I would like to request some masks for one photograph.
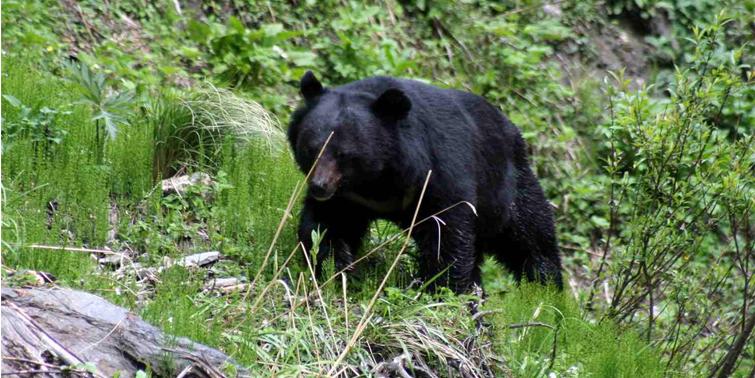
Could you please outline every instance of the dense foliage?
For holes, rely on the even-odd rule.
[[[11,0],[2,2],[2,95],[3,277],[22,268],[52,271],[67,285],[108,293],[110,299],[135,309],[165,330],[237,352],[237,359],[274,375],[314,374],[320,361],[335,361],[355,329],[349,326],[347,305],[365,307],[403,244],[395,228],[376,223],[366,250],[388,243],[369,257],[355,282],[349,281],[350,300],[291,315],[294,329],[314,328],[306,337],[284,328],[282,305],[259,306],[282,294],[274,283],[249,301],[205,294],[200,287],[207,275],[174,268],[165,270],[154,293],[145,296],[133,278],[114,279],[84,254],[30,250],[29,243],[126,250],[146,265],[157,266],[188,251],[216,249],[228,257],[216,270],[221,275],[270,282],[275,273],[286,274],[296,290],[311,291],[306,261],[284,262],[297,245],[287,204],[301,178],[281,141],[282,127],[298,101],[297,82],[306,70],[314,70],[327,86],[375,75],[401,76],[478,93],[500,107],[522,131],[531,148],[533,165],[555,209],[571,289],[562,296],[526,286],[518,288],[490,261],[484,268],[489,310],[504,310],[492,318],[494,337],[493,352],[504,355],[501,365],[484,359],[485,353],[471,357],[484,376],[484,367],[497,365],[506,376],[752,376],[755,372],[754,313],[755,215],[755,0],[658,1],[623,0],[543,3],[539,1],[355,1],[339,0],[278,2],[243,0],[227,2]],[[354,369],[369,358],[371,342],[383,348],[375,354],[425,351],[430,366],[441,365],[461,351],[438,346],[445,331],[453,341],[475,331],[460,297],[431,298],[390,289],[374,309],[385,322],[372,323],[345,363]],[[183,195],[160,196],[159,181],[180,172],[211,172],[215,183]],[[414,267],[411,247],[388,283],[400,287],[408,285]],[[513,330],[508,326],[536,321],[554,326]],[[322,293],[330,304],[344,293],[331,286]],[[383,337],[381,326],[406,338]],[[418,331],[424,326],[442,333],[434,336]],[[258,342],[276,347],[276,353],[261,350]],[[559,355],[552,360],[555,329]],[[343,343],[326,338],[338,332]],[[178,300],[169,314],[161,310]]]

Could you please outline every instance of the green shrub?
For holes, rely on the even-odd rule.
[[[742,89],[751,84],[740,81],[736,61],[722,65],[712,64],[710,57],[717,44],[718,32],[729,20],[722,11],[712,26],[695,30],[696,55],[690,68],[677,70],[669,101],[651,99],[646,88],[634,93],[626,92],[627,81],[622,73],[613,76],[617,83],[606,86],[610,101],[610,122],[602,130],[611,141],[612,153],[607,160],[607,169],[612,178],[609,198],[610,225],[603,244],[603,259],[600,268],[609,282],[605,294],[611,296],[604,317],[616,320],[619,326],[641,330],[647,342],[663,351],[668,374],[692,375],[713,374],[720,368],[725,349],[709,348],[709,344],[732,345],[733,339],[750,337],[750,333],[741,333],[747,318],[745,314],[752,300],[749,287],[753,279],[752,254],[755,243],[750,228],[755,222],[755,180],[752,173],[755,160],[755,136],[746,134],[728,143],[728,129],[716,128],[711,116],[718,117],[729,102],[742,95]],[[728,358],[745,362],[739,367],[745,371],[753,364],[751,356],[730,349]],[[716,321],[715,336],[710,334],[709,323]]]

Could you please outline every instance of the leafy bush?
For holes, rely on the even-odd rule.
[[[56,119],[59,115],[69,115],[73,112],[43,107],[40,109],[33,109],[21,103],[21,101],[9,94],[1,96],[14,108],[18,109],[18,120],[2,120],[3,125],[2,132],[3,139],[2,152],[4,154],[11,150],[17,138],[24,138],[31,139],[35,145],[35,151],[38,150],[38,145],[41,144],[44,151],[44,156],[51,157],[53,146],[61,143],[62,139],[67,133],[65,130],[60,130],[55,127]]]
[[[229,27],[217,22],[209,25],[191,20],[188,25],[189,36],[209,53],[212,72],[238,87],[274,86],[282,81],[298,78],[303,73],[302,68],[314,66],[315,55],[302,48],[289,46],[284,50],[281,45],[285,46],[286,41],[304,34],[304,31],[287,31],[282,24],[275,23],[265,25],[258,29],[248,29],[235,16],[230,16],[228,20]],[[289,62],[300,69],[293,72],[288,67]]]
[[[753,300],[752,288],[755,240],[751,226],[755,221],[755,180],[752,173],[755,163],[755,136],[746,134],[731,143],[726,142],[728,130],[716,128],[710,116],[719,117],[727,103],[740,96],[747,83],[740,82],[736,62],[724,65],[712,65],[709,52],[716,48],[718,32],[729,20],[722,11],[713,25],[695,31],[696,56],[690,68],[677,70],[669,101],[650,99],[646,89],[633,93],[625,91],[629,81],[621,74],[613,76],[617,83],[606,86],[610,102],[610,122],[601,129],[611,141],[612,153],[607,160],[607,169],[612,178],[610,196],[610,226],[604,240],[603,259],[600,268],[610,284],[604,295],[611,296],[605,315],[625,327],[640,329],[648,342],[660,346],[670,373],[701,375],[707,371],[712,375],[729,376],[735,363],[723,368],[725,359],[746,361],[740,369],[753,364],[752,358],[730,346],[728,353],[708,345],[732,345],[732,339],[748,339],[752,330],[744,331],[749,317],[745,315]]]

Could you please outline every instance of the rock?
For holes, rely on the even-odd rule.
[[[232,277],[233,278],[221,278],[213,279],[209,281],[203,285],[203,289],[206,290],[221,289],[225,287],[235,286],[240,283],[240,279]]]
[[[205,252],[185,257],[185,258],[178,260],[175,264],[186,267],[195,266],[205,266],[209,264],[213,263],[219,259],[220,252],[216,251],[209,252]]]
[[[243,291],[247,289],[249,285],[247,284],[240,284],[238,285],[237,285],[222,287],[219,289],[224,293],[230,293],[239,291]]]
[[[124,255],[120,254],[111,254],[97,260],[100,264],[107,266],[118,267],[122,265],[122,263],[127,261],[128,260]]]
[[[197,172],[192,174],[169,178],[162,181],[162,189],[164,195],[172,194],[176,193],[182,195],[189,186],[195,185],[212,186],[213,181],[208,174],[201,172]]]
[[[205,292],[216,291],[226,294],[239,291],[243,291],[248,289],[249,285],[248,283],[243,283],[241,278],[232,277],[230,278],[223,278],[211,279],[203,285],[203,289]]]

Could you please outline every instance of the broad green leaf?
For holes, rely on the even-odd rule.
[[[244,34],[246,30],[245,26],[235,17],[231,15],[229,18],[229,22],[231,27],[238,33],[240,34]]]
[[[212,33],[211,28],[207,25],[201,22],[193,20],[189,20],[187,27],[187,31],[191,40],[195,42],[201,43],[206,42]]]
[[[274,42],[278,42],[290,39],[304,34],[304,31],[284,31],[275,35]]]
[[[21,101],[17,99],[17,98],[13,96],[8,94],[5,94],[1,96],[11,103],[14,107],[18,107],[22,105]]]
[[[302,67],[314,67],[316,64],[317,55],[311,52],[288,52],[288,54],[295,66]]]
[[[284,29],[283,25],[281,24],[275,23],[277,24],[273,24],[265,25],[262,29],[267,37],[272,37],[276,36],[281,33]]]

